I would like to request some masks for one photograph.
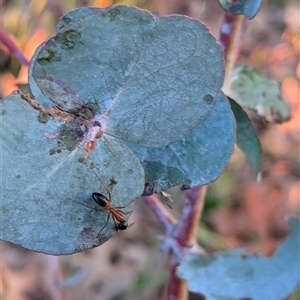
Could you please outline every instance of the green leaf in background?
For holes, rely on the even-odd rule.
[[[234,1],[230,0],[219,0],[220,5],[222,6],[225,11],[235,14],[241,14],[245,15],[248,19],[252,19],[257,13],[261,5],[261,0],[238,0]]]
[[[205,185],[217,179],[224,169],[233,151],[235,139],[235,121],[226,96],[221,92],[216,106],[212,113],[206,121],[195,129],[184,139],[178,142],[172,144],[162,149],[154,149],[138,147],[134,145],[127,143],[126,144],[133,152],[137,156],[145,170],[146,182],[157,181],[157,191],[165,190],[179,183],[185,184],[190,186]]]
[[[247,159],[250,163],[255,173],[259,171],[261,155],[261,145],[256,133],[255,129],[248,116],[243,110],[242,107],[229,97],[228,97],[231,107],[235,117],[237,126],[236,131],[236,142],[238,146],[245,154]]]
[[[230,82],[226,84],[226,88],[225,93],[232,98],[243,107],[254,111],[269,122],[276,123],[282,123],[289,120],[291,116],[290,106],[285,102],[281,95],[279,84],[274,80],[268,79],[253,68],[248,66],[235,66],[230,77]]]
[[[284,243],[280,246],[272,257],[261,257],[253,255],[243,256],[243,249],[237,249],[221,254],[210,255],[190,254],[184,257],[177,271],[178,276],[187,281],[190,291],[203,294],[207,300],[226,299],[246,299],[260,300],[265,299],[280,300],[284,299],[293,292],[299,283],[300,279],[300,264],[299,266],[300,254],[299,223],[298,219],[290,219],[291,232]]]
[[[32,60],[29,76],[29,81],[33,95],[46,108],[55,105],[61,109],[89,119],[95,115],[105,133],[140,146],[159,148],[181,139],[208,117],[217,102],[217,96],[223,83],[224,71],[223,54],[220,46],[202,23],[196,20],[182,16],[155,17],[146,11],[126,6],[117,6],[106,9],[84,8],[67,14],[59,23],[55,35],[38,48]]]
[[[23,246],[28,249],[56,255],[73,253],[101,245],[116,232],[115,225],[111,218],[105,230],[98,234],[106,222],[108,213],[96,211],[71,200],[71,199],[95,208],[97,206],[91,197],[93,192],[98,192],[108,196],[107,191],[100,183],[92,168],[105,184],[112,194],[112,205],[125,207],[124,212],[131,212],[133,205],[132,200],[141,195],[144,187],[144,172],[138,160],[127,147],[115,139],[104,134],[97,142],[96,148],[90,152],[88,165],[82,164],[85,144],[83,137],[80,133],[80,120],[76,119],[69,122],[60,122],[52,118],[38,122],[38,112],[34,109],[15,92],[0,103],[1,126],[0,139],[1,159],[1,210],[0,221],[2,229],[0,238]]]

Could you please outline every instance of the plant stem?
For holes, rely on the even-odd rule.
[[[58,258],[57,256],[47,255],[47,259],[48,265],[51,281],[51,299],[56,300],[61,300],[62,296],[61,298],[60,280],[59,269]]]
[[[186,191],[186,197],[181,219],[178,224],[175,231],[173,231],[176,220],[159,200],[154,195],[148,196],[142,196],[147,205],[152,209],[167,231],[167,236],[165,242],[171,252],[170,273],[168,288],[168,300],[183,300],[187,299],[188,290],[187,287],[187,283],[183,280],[177,277],[176,272],[180,257],[184,252],[185,248],[192,248],[196,243],[196,234],[197,228],[202,211],[204,202],[204,198],[206,187],[197,186]]]
[[[224,52],[225,66],[226,73],[225,78],[225,83],[230,76],[230,73],[238,55],[242,35],[246,28],[246,23],[247,19],[242,15],[237,15],[227,12],[224,15],[223,22],[220,31],[219,43],[220,43],[222,47]]]
[[[176,229],[173,236],[177,241],[180,246],[185,248],[194,246],[196,242],[196,234],[198,225],[201,215],[204,203],[204,199],[206,188],[205,186],[196,186],[186,191],[186,197],[181,219],[180,220]]]
[[[196,234],[198,225],[201,215],[203,207],[206,188],[205,186],[197,186],[186,191],[186,197],[184,206],[181,218],[174,233],[173,234],[173,238],[178,246],[184,251],[183,248],[189,248],[193,247],[196,243]],[[186,281],[183,280],[177,277],[176,272],[177,266],[179,265],[178,258],[174,254],[171,260],[170,275],[168,287],[168,300],[183,300],[187,299],[188,289]]]
[[[4,44],[12,55],[13,55],[18,59],[20,63],[26,66],[29,66],[30,63],[29,62],[25,57],[23,53],[18,48],[15,43],[11,40],[7,34],[5,34],[1,29],[0,32],[0,42]]]
[[[168,285],[167,294],[168,300],[184,300],[188,299],[188,293],[187,282],[177,277],[176,272],[177,268],[179,265],[179,263],[174,261],[175,262],[171,262],[170,269],[169,283]]]
[[[173,230],[174,226],[177,222],[176,218],[171,214],[155,195],[150,195],[152,196],[144,196],[142,197],[145,202],[153,211],[157,216],[160,221],[165,227],[165,229],[168,235],[170,235]]]

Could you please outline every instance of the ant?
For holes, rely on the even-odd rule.
[[[102,181],[95,171],[92,170],[100,182],[107,192],[108,194],[108,199],[105,195],[96,192],[92,193],[92,197],[95,202],[104,209],[98,210],[96,211],[109,211],[106,222],[99,232],[98,234],[100,234],[107,225],[111,215],[114,221],[116,230],[125,230],[128,228],[128,224],[124,217],[127,213],[124,213],[121,209],[126,208],[124,207],[115,207],[111,205],[112,197],[110,192],[108,189]],[[95,209],[85,204],[81,203],[79,204],[81,204],[92,209]],[[74,200],[72,200],[78,203],[80,203]]]

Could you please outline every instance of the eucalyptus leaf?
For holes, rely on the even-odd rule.
[[[115,223],[111,217],[105,229],[98,233],[106,223],[108,212],[95,211],[96,205],[91,196],[93,192],[99,192],[109,198],[107,189],[112,193],[112,205],[124,207],[124,212],[131,212],[133,205],[133,200],[142,193],[144,186],[144,174],[141,166],[137,159],[128,148],[117,140],[104,134],[96,143],[96,148],[90,152],[88,161],[84,161],[84,135],[80,134],[80,122],[76,119],[69,122],[60,122],[52,118],[44,118],[16,93],[8,97],[0,104],[1,118],[0,146],[1,152],[1,216],[1,239],[16,243],[28,249],[56,255],[73,253],[98,246],[111,237],[116,232]],[[105,184],[106,188],[101,184],[100,180]],[[125,214],[126,219],[130,216]]]
[[[266,77],[253,68],[248,66],[235,66],[232,71],[230,82],[226,84],[226,89],[225,93],[234,99],[239,104],[243,107],[254,111],[269,122],[276,123],[282,123],[289,120],[291,117],[291,111],[289,105],[284,100],[281,95],[279,84],[274,80],[266,78]]]
[[[261,145],[256,133],[255,129],[249,118],[240,105],[236,103],[232,98],[228,98],[233,112],[236,120],[237,125],[236,136],[237,134],[236,142],[238,146],[245,154],[253,169],[256,174],[259,170],[261,157]]]
[[[300,279],[300,264],[299,266],[300,257],[299,221],[295,219],[290,219],[291,232],[284,243],[280,246],[272,257],[262,257],[254,255],[243,255],[243,249],[239,248],[231,251],[210,255],[204,255],[193,253],[184,257],[177,271],[177,275],[188,282],[189,290],[194,292],[203,294],[207,300],[228,299],[248,299],[259,300],[264,299],[281,300],[286,298],[298,286]]]
[[[257,13],[261,5],[261,0],[238,0],[234,1],[228,0],[219,0],[220,3],[224,10],[234,14],[241,14],[245,15],[248,19],[252,19]]]
[[[159,191],[167,189],[179,183],[190,186],[205,185],[217,179],[224,169],[232,154],[235,141],[235,120],[226,96],[221,92],[219,96],[218,102],[214,110],[206,121],[195,129],[184,139],[161,149],[155,149],[140,147],[127,143],[126,144],[133,152],[137,156],[145,170],[145,178],[146,182],[151,182],[156,181],[157,185],[155,190]]]
[[[224,71],[223,54],[220,46],[204,24],[196,20],[182,16],[155,17],[147,11],[125,6],[117,6],[106,9],[86,8],[71,12],[62,18],[58,25],[56,34],[39,47],[33,57],[29,74],[29,81],[33,94],[37,100],[42,99],[41,105],[48,107],[50,101],[57,107],[88,119],[94,116],[100,122],[105,133],[140,146],[159,148],[181,139],[206,119],[213,109],[217,100],[217,95],[223,83]],[[44,97],[39,98],[42,92]]]

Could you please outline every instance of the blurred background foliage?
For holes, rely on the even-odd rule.
[[[300,66],[299,59],[300,49],[299,18],[300,10],[298,1],[289,1],[272,0],[264,1],[256,17],[248,23],[247,31],[243,36],[240,52],[237,63],[253,66],[265,75],[280,81],[283,98],[292,108],[292,118],[283,124],[277,125],[268,124],[253,112],[248,112],[260,138],[263,148],[260,179],[259,183],[240,150],[236,149],[225,171],[218,180],[208,186],[205,205],[201,223],[198,232],[198,241],[208,252],[241,246],[245,246],[245,251],[253,251],[263,255],[272,255],[289,231],[285,216],[292,215],[299,217],[300,173],[299,150],[299,132]],[[128,230],[119,233],[101,247],[78,254],[58,258],[30,252],[18,246],[1,242],[2,255],[0,291],[1,299],[13,300],[18,299],[53,299],[53,294],[51,290],[53,270],[58,270],[62,286],[62,299],[165,299],[168,270],[168,255],[159,248],[159,238],[165,238],[159,223],[142,201],[138,200],[130,220],[133,225]],[[1,0],[1,30],[10,37],[29,60],[38,46],[53,34],[55,25],[59,18],[70,10],[83,6],[91,6],[104,7],[115,4],[133,5],[161,15],[174,14],[183,14],[200,20],[205,23],[217,38],[224,13],[216,0],[155,0],[149,1],[71,0],[67,1],[53,0]],[[19,87],[26,89],[28,68],[21,65],[17,59],[11,55],[6,47],[0,43],[0,93],[1,99]],[[183,205],[184,194],[176,186],[170,192],[174,199],[172,212],[178,218]],[[300,299],[299,289],[289,299]],[[203,299],[199,296],[190,294],[190,299]]]

